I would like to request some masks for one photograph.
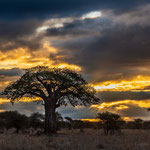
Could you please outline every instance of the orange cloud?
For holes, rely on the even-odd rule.
[[[62,68],[66,68],[77,71],[81,71],[82,70],[81,67],[78,66],[73,64],[62,63],[57,65],[54,67]]]
[[[121,118],[125,121],[132,121],[134,120],[129,117],[123,117]]]
[[[93,119],[87,119],[89,118],[85,119],[81,119],[82,121],[87,122],[97,122],[101,121],[101,120],[97,118]],[[131,121],[133,120],[129,117],[120,117],[125,121]]]
[[[100,110],[107,108],[115,107],[116,110],[127,109],[128,109],[128,106],[131,105],[135,105],[142,108],[150,108],[150,100],[141,101],[143,100],[139,101],[133,100],[121,100],[123,101],[108,102],[104,102],[100,104],[96,105],[93,105],[90,107],[95,108],[96,108]]]
[[[55,61],[49,58],[50,54],[57,54],[58,50],[50,45],[48,42],[44,42],[42,48],[36,51],[30,51],[26,48],[21,48],[15,49],[11,51],[5,52],[1,52],[0,50],[0,69],[5,69],[18,68],[22,69],[23,68],[28,68],[40,65],[48,66],[52,67],[67,68],[72,69],[78,71],[82,70],[80,69],[82,68],[78,66],[73,64],[62,63],[55,65]]]
[[[20,99],[19,102],[32,102],[41,101],[41,99],[37,97],[30,97],[32,98],[26,97],[24,97]],[[6,98],[0,98],[0,104],[6,103],[10,103],[10,100]],[[17,102],[17,101],[18,100],[14,101]]]
[[[82,121],[87,122],[99,122],[101,120],[99,119],[81,119]]]
[[[131,80],[114,81],[107,81],[100,83],[92,84],[93,87],[98,91],[124,91],[139,90],[143,90],[148,87],[150,86],[150,76],[145,76],[139,75],[137,76]]]

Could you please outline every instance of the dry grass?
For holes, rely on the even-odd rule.
[[[18,134],[12,134],[8,133],[2,134],[0,136],[0,150],[150,150],[150,131],[138,130],[124,130],[122,131],[122,135],[118,135],[110,136],[105,137],[102,130],[98,130],[88,129],[83,133],[80,133],[79,130],[76,130],[72,133],[71,131],[65,130],[61,131],[56,135],[51,137],[43,136],[38,137],[26,135]]]

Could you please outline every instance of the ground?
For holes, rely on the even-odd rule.
[[[73,132],[68,130],[64,130],[60,131],[57,135],[49,137],[45,136],[46,135],[40,136],[33,136],[26,134],[27,135],[22,134],[18,134],[6,133],[0,134],[0,150],[150,150],[150,131],[146,130],[122,130],[122,134],[120,135],[108,136],[104,136],[103,131],[101,130],[87,129],[82,133],[80,133],[79,130],[74,130]]]

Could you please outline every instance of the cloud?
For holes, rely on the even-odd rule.
[[[41,1],[39,0],[21,0],[23,1],[15,0],[11,0],[13,1],[7,0],[1,0],[0,3],[0,18],[5,19],[11,19],[9,20],[16,19],[36,18],[44,18],[56,16],[67,16],[78,15],[82,13],[87,13],[85,12],[90,11],[98,9],[108,9],[108,8],[117,10],[115,11],[117,12],[121,12],[129,9],[133,9],[135,7],[144,3],[148,3],[150,1],[148,0],[135,0],[129,1],[131,0],[122,1],[118,0],[114,1],[110,0],[100,0],[102,1],[96,0],[92,0],[94,1],[88,0],[71,0],[73,1],[67,0],[50,0],[52,1],[46,0]]]
[[[139,92],[135,91],[101,91],[103,92],[98,92],[98,94],[100,98],[103,102],[110,102],[122,100],[129,100],[127,99],[134,100],[138,100],[136,101],[141,100],[145,100],[150,99],[150,92],[146,92],[142,91]]]
[[[30,115],[30,114],[35,112],[44,113],[44,110],[42,106],[37,104],[33,102],[28,103],[20,102],[19,103],[15,103],[12,107],[12,104],[10,103],[4,103],[0,105],[0,110],[7,111],[14,111],[16,110],[20,112],[21,113],[28,115]]]
[[[20,76],[25,72],[23,70],[16,68],[12,68],[14,69],[0,69],[0,76]]]
[[[40,48],[41,47],[41,43],[42,37],[38,36],[35,35],[36,28],[40,26],[41,22],[37,20],[34,19],[30,20],[31,19],[24,21],[18,21],[12,20],[14,21],[8,21],[0,20],[0,27],[1,25],[0,32],[0,50],[2,51],[6,51],[16,49],[21,47],[24,48],[28,48],[31,50],[36,50]]]
[[[123,24],[113,24],[108,26],[101,29],[97,26],[93,25],[92,29],[96,29],[93,35],[81,36],[82,32],[79,33],[78,37],[67,40],[58,40],[53,41],[52,45],[58,49],[66,56],[63,61],[67,61],[68,63],[73,62],[78,65],[83,67],[85,69],[86,73],[90,73],[95,81],[101,81],[115,79],[128,76],[131,77],[140,74],[144,75],[149,73],[149,65],[150,67],[149,61],[150,57],[149,52],[150,40],[149,42],[150,36],[149,38],[150,32],[149,27],[142,27],[138,25],[130,26],[128,27]],[[65,26],[63,32],[62,29],[55,31],[55,34],[68,34],[69,35],[73,33],[68,31]],[[72,26],[75,32],[79,27]],[[85,28],[89,25],[85,24]],[[96,31],[97,35],[94,34]],[[84,32],[84,27],[83,30]]]
[[[63,27],[57,28],[51,28],[47,29],[46,34],[48,36],[72,36],[70,37],[75,36],[76,36],[85,35],[83,34],[87,35],[91,33],[92,35],[93,31],[94,30],[89,30],[90,25],[87,29],[85,25],[85,23],[88,21],[82,20],[73,20],[75,21],[69,23],[65,23],[64,22]],[[90,23],[90,19],[88,23],[89,25]]]
[[[149,115],[149,113],[147,109],[150,107],[150,100],[144,100],[146,101],[140,100],[142,101],[130,100],[120,100],[118,101],[108,102],[104,102],[100,104],[96,105],[94,105],[90,106],[94,109],[96,109],[101,112],[109,111],[115,113],[119,114],[123,117],[128,117],[133,119],[135,118],[139,118],[148,119]]]
[[[120,115],[132,118],[146,118],[147,117],[148,119],[149,115],[149,111],[148,113],[147,109],[144,109],[140,107],[135,106],[131,106],[127,109],[124,109],[117,111]]]
[[[125,12],[119,15],[118,13],[118,15],[114,14],[111,10],[110,13],[108,10],[108,15],[112,15],[111,16],[115,21],[119,23],[123,23],[129,26],[129,25],[133,25],[137,24],[143,26],[149,26],[150,24],[150,4],[145,4],[147,5],[141,5],[136,8],[136,9]]]

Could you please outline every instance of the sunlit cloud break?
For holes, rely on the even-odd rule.
[[[91,12],[90,12],[86,14],[85,13],[82,17],[82,19],[91,19],[98,18],[102,16],[102,12],[98,11],[93,11]]]
[[[148,108],[150,108],[150,100],[141,101],[131,100],[121,100],[123,101],[108,102],[104,102],[100,104],[96,105],[92,105],[91,108],[96,108],[100,110],[102,110],[106,108],[110,108],[112,107],[116,109],[117,110],[121,110],[130,108],[129,107],[129,105],[135,105],[139,107],[147,109]]]
[[[137,76],[131,80],[127,80],[115,81],[107,81],[100,83],[92,84],[93,87],[98,91],[123,91],[138,90],[148,90],[146,91],[150,90],[148,88],[150,85],[150,76],[145,76],[139,75]]]

